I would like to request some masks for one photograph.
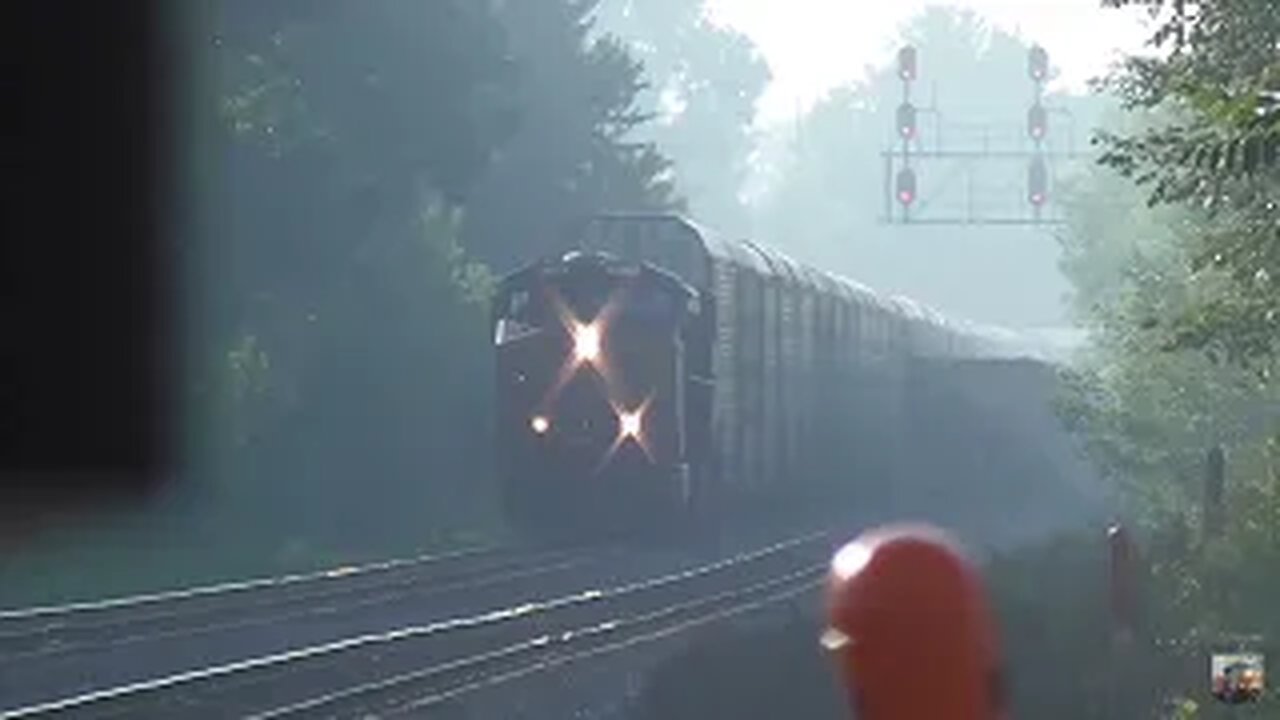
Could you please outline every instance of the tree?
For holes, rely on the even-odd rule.
[[[1189,261],[1194,271],[1227,279],[1221,294],[1204,297],[1165,325],[1168,346],[1198,348],[1246,365],[1263,362],[1280,350],[1280,161],[1276,161],[1280,137],[1280,8],[1267,0],[1228,0],[1210,3],[1157,2],[1145,3],[1161,19],[1150,43],[1165,52],[1162,56],[1129,58],[1123,72],[1109,80],[1130,109],[1167,109],[1167,123],[1134,133],[1103,134],[1100,139],[1108,151],[1103,161],[1150,188],[1149,203],[1182,204],[1206,208],[1211,221],[1203,227]],[[1131,0],[1108,0],[1108,6],[1135,5]]]
[[[1266,379],[1274,375],[1274,360],[1256,359],[1251,372],[1235,364],[1219,363],[1193,348],[1170,346],[1163,328],[1209,298],[1231,298],[1239,289],[1228,277],[1195,271],[1191,261],[1217,217],[1209,209],[1170,204],[1147,207],[1143,190],[1112,168],[1100,166],[1076,180],[1067,193],[1067,225],[1062,234],[1064,271],[1076,287],[1072,302],[1075,320],[1090,331],[1091,344],[1071,374],[1071,391],[1063,399],[1064,416],[1078,432],[1091,456],[1111,481],[1117,514],[1136,527],[1149,568],[1149,591],[1142,611],[1147,620],[1145,660],[1167,692],[1188,692],[1177,663],[1202,660],[1206,641],[1226,632],[1278,632],[1268,604],[1279,590],[1273,577],[1256,569],[1280,562],[1280,535],[1274,530],[1280,515],[1280,444],[1268,438],[1280,428],[1280,388]],[[1220,535],[1205,533],[1205,466],[1208,450],[1216,445],[1227,449],[1226,530]],[[1164,118],[1114,118],[1112,132],[1140,134],[1145,124],[1160,127]]]
[[[488,388],[487,270],[473,263],[477,254],[505,268],[551,248],[563,220],[600,207],[666,206],[671,193],[662,156],[628,134],[645,119],[633,101],[643,83],[639,65],[616,41],[588,41],[592,3],[350,2],[339,1],[258,3],[245,1],[213,4],[199,44],[212,82],[200,108],[214,118],[195,139],[206,147],[207,243],[193,249],[188,263],[203,292],[196,351],[204,359],[193,400],[200,437],[222,437],[194,463],[208,478],[189,497],[200,497],[200,526],[213,535],[242,528],[217,544],[223,554],[275,561],[284,550],[295,563],[317,555],[386,554],[490,522],[487,499],[489,405],[481,388]]]
[[[1145,3],[1160,20],[1151,41],[1163,54],[1131,60],[1105,86],[1117,91],[1127,109],[1146,118],[1100,134],[1104,164],[1135,184],[1127,186],[1101,169],[1093,175],[1093,188],[1116,203],[1107,209],[1084,193],[1066,240],[1076,246],[1076,277],[1111,278],[1093,283],[1086,316],[1098,337],[1092,365],[1084,371],[1074,407],[1096,455],[1112,468],[1120,495],[1147,527],[1153,588],[1149,610],[1158,631],[1184,642],[1194,656],[1205,652],[1204,640],[1245,627],[1268,636],[1280,631],[1270,606],[1278,591],[1273,574],[1257,571],[1280,561],[1280,416],[1280,394],[1275,383],[1280,315],[1280,217],[1277,207],[1280,173],[1274,155],[1279,120],[1274,95],[1280,75],[1280,8],[1269,2],[1165,3]],[[1228,462],[1225,530],[1220,534],[1204,533],[1203,467],[1208,444],[1224,445]],[[1144,196],[1152,210],[1139,210]],[[1113,7],[1136,3],[1111,0]]]
[[[486,167],[494,147],[509,134],[513,81],[504,58],[503,30],[489,11],[464,3],[382,3],[367,7],[327,1],[316,3],[221,3],[212,34],[213,71],[221,121],[210,140],[226,150],[219,155],[222,183],[209,189],[218,193],[221,209],[214,213],[218,249],[208,259],[224,279],[215,303],[217,346],[254,324],[256,334],[269,345],[300,328],[312,327],[319,305],[335,301],[335,290],[347,283],[356,258],[368,251],[379,219],[414,216],[425,184],[455,204]],[[287,340],[272,349],[278,368],[292,367],[293,359],[285,356],[305,349]],[[421,68],[443,68],[449,72],[421,72]]]
[[[580,216],[604,210],[654,210],[677,207],[669,161],[650,143],[638,138],[636,130],[649,119],[637,101],[646,84],[642,66],[616,37],[593,37],[593,14],[598,0],[558,0],[546,4],[511,1],[499,4],[498,16],[506,30],[511,58],[518,70],[520,115],[513,136],[495,152],[493,166],[466,196],[467,213],[463,228],[465,248],[500,271],[564,247],[567,224]]]
[[[195,3],[177,46],[190,49],[192,71],[178,103],[190,201],[198,221],[179,242],[190,370],[184,404],[185,474],[149,502],[49,537],[45,567],[17,568],[18,578],[45,578],[40,584],[0,582],[31,598],[118,592],[409,550],[469,528],[486,529],[487,406],[477,388],[488,388],[485,275],[459,251],[458,205],[511,130],[517,80],[507,59],[505,30],[488,5],[465,2],[355,4],[334,0]],[[130,552],[150,547],[147,564]]]
[[[1280,58],[1276,53],[1280,16],[1274,3],[1238,0],[1210,3],[1156,2],[1147,4],[1161,20],[1151,42],[1163,55],[1132,59],[1102,87],[1116,91],[1128,113],[1101,134],[1102,166],[1080,179],[1069,194],[1063,268],[1073,282],[1075,318],[1091,330],[1092,347],[1075,374],[1063,411],[1111,478],[1118,506],[1139,527],[1147,562],[1145,660],[1169,694],[1211,702],[1178,672],[1179,665],[1198,664],[1222,633],[1253,632],[1271,636],[1280,631],[1272,605],[1279,590],[1274,575],[1258,569],[1280,563],[1280,420],[1280,391],[1275,383],[1280,242],[1275,151],[1277,116],[1273,95]],[[1225,528],[1219,533],[1206,532],[1205,465],[1212,446],[1226,448]],[[1108,0],[1114,6],[1137,4],[1126,0]]]
[[[1195,272],[1190,262],[1204,234],[1216,221],[1211,211],[1177,206],[1145,207],[1142,191],[1124,176],[1104,166],[1076,179],[1066,193],[1067,226],[1059,236],[1063,246],[1062,268],[1075,287],[1072,299],[1074,319],[1090,331],[1091,344],[1083,360],[1074,410],[1094,413],[1088,423],[1094,453],[1115,480],[1128,484],[1128,499],[1153,519],[1169,512],[1183,512],[1199,503],[1198,490],[1188,472],[1199,463],[1210,444],[1221,442],[1231,446],[1257,445],[1259,433],[1266,431],[1266,408],[1280,401],[1276,386],[1236,367],[1216,365],[1212,359],[1164,344],[1163,325],[1210,298],[1230,297],[1237,288],[1219,276]],[[1139,123],[1116,119],[1120,132],[1135,132]],[[1265,379],[1275,365],[1258,367]]]
[[[756,103],[771,77],[768,66],[748,37],[732,29],[714,24],[706,13],[706,0],[666,0],[639,2],[632,0],[606,0],[600,4],[598,28],[625,41],[630,51],[642,62],[649,85],[642,98],[643,107],[655,117],[640,132],[673,161],[673,176],[695,219],[725,233],[744,234],[749,230],[749,211],[742,198],[757,137],[753,127]]]

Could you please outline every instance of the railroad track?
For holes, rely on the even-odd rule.
[[[609,551],[520,552],[493,548],[481,548],[440,555],[427,555],[313,573],[217,585],[103,601],[0,611],[0,711],[18,702],[59,693],[83,691],[108,683],[121,683],[158,673],[241,656],[246,652],[266,652],[302,642],[315,642],[355,632],[370,632],[395,622],[462,611],[477,599],[510,592],[511,586],[535,587],[608,558]]]
[[[201,587],[185,590],[93,602],[0,611],[0,664],[175,636],[188,636],[285,619],[299,613],[330,612],[400,599],[405,593],[420,595],[475,586],[545,572],[579,560],[566,552],[504,554],[488,548],[356,566],[348,566],[314,573]]]
[[[817,565],[771,577],[757,582],[648,609],[585,623],[571,629],[548,632],[453,660],[344,688],[248,715],[257,720],[316,717],[427,717],[436,709],[463,699],[468,695],[491,689],[541,673],[565,668],[675,637],[698,628],[801,597],[815,590],[822,581],[824,566]]]
[[[65,697],[0,713],[4,720],[40,717],[172,717],[195,718],[364,717],[390,715],[418,716],[460,696],[533,674],[649,643],[811,592],[821,580],[827,548],[820,533],[779,543],[709,563],[617,585],[596,586],[543,600],[496,607],[489,611],[306,646]]]

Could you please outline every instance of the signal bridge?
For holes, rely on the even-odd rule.
[[[1049,68],[1047,52],[1035,45],[1028,54],[1028,73],[1033,90],[1024,125],[990,126],[945,121],[935,102],[926,108],[917,108],[911,100],[911,89],[917,78],[917,51],[909,45],[899,52],[899,76],[903,83],[903,100],[896,113],[895,146],[881,152],[884,166],[882,223],[937,225],[1056,225],[1065,222],[1061,206],[1054,202],[1054,178],[1066,164],[1085,158],[1087,154],[1076,151],[1074,119],[1069,110],[1045,105],[1043,89]],[[1062,118],[1067,130],[1060,141],[1050,135],[1051,118]],[[929,132],[923,132],[919,122],[920,115],[930,115]]]

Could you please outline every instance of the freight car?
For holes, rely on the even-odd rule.
[[[681,518],[707,519],[748,499],[801,495],[834,475],[891,478],[895,445],[902,441],[903,387],[910,362],[932,358],[1010,358],[1032,353],[1016,334],[950,322],[931,309],[904,298],[882,296],[851,280],[813,269],[759,243],[723,240],[680,216],[664,214],[609,214],[590,217],[571,234],[568,255],[541,260],[502,279],[495,300],[493,321],[497,356],[497,454],[506,506],[517,526],[539,533],[631,533],[648,528],[668,531]]]

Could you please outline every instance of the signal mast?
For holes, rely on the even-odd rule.
[[[902,167],[896,176],[896,197],[902,208],[903,222],[909,221],[909,212],[917,197],[917,180],[915,172],[911,165],[911,143],[918,138],[918,112],[911,100],[911,86],[918,76],[917,53],[915,46],[907,45],[900,49],[898,56],[898,73],[903,85],[903,100],[897,109],[896,120],[897,131],[901,141]]]
[[[1048,131],[1048,114],[1043,103],[1044,84],[1049,75],[1049,64],[1047,50],[1037,44],[1028,51],[1028,74],[1033,84],[1034,91],[1032,104],[1027,113],[1027,129],[1028,135],[1033,144],[1033,154],[1028,165],[1028,184],[1027,197],[1036,220],[1040,220],[1042,209],[1049,199],[1048,178],[1048,170],[1044,152],[1044,144]]]

